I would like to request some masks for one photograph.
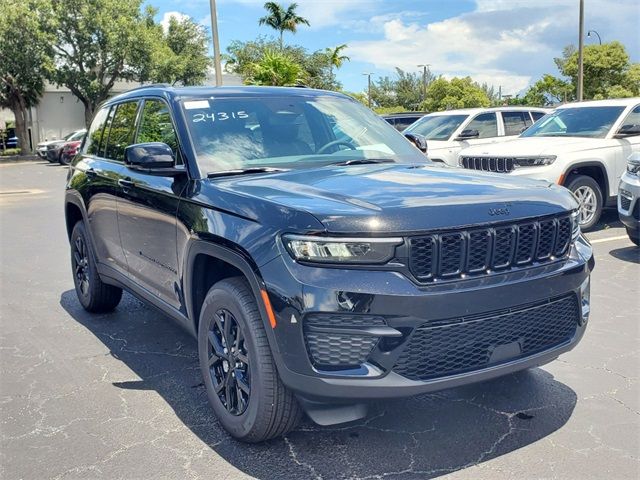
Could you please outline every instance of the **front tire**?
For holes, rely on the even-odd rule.
[[[220,422],[230,435],[239,440],[252,443],[259,442],[286,434],[296,426],[302,415],[301,409],[292,393],[283,385],[278,375],[268,341],[264,325],[254,296],[246,280],[240,277],[221,280],[210,289],[203,303],[199,320],[198,341],[199,360],[209,401]]]
[[[78,221],[74,227],[71,236],[71,263],[76,293],[81,304],[85,310],[94,313],[111,312],[120,302],[122,295],[122,289],[103,283],[97,271],[95,256],[84,225],[84,221]]]
[[[629,238],[636,246],[640,246],[640,232],[639,230],[635,230],[628,227],[626,227],[627,234]]]
[[[574,195],[580,204],[579,211],[580,214],[579,219],[581,230],[586,232],[592,230],[600,218],[603,206],[603,194],[599,185],[593,178],[585,175],[577,175],[569,180],[566,186]]]

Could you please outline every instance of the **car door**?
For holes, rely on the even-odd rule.
[[[532,124],[531,115],[526,111],[500,111],[504,127],[504,137],[516,137]]]
[[[629,156],[633,153],[640,152],[640,135],[622,137],[615,140],[618,145],[615,155],[615,165],[616,177],[615,184],[616,188],[615,192],[617,193],[617,186],[622,175],[626,169]],[[619,126],[616,126],[616,132],[622,127],[634,125],[640,125],[640,105],[636,105],[625,117]]]
[[[176,247],[176,213],[180,195],[186,185],[186,175],[174,177],[159,176],[132,169],[125,166],[125,174],[120,182],[122,187],[118,203],[118,219],[122,244],[132,281],[146,290],[152,295],[173,307],[179,309],[180,303],[178,284],[178,271]],[[142,106],[134,143],[161,142],[168,144],[176,155],[177,165],[182,163],[176,133],[168,105],[161,98],[146,98]]]
[[[79,159],[72,168],[75,172],[73,181],[78,183],[75,188],[82,195],[86,209],[88,223],[87,227],[90,232],[98,262],[115,270],[126,276],[127,264],[120,242],[117,218],[117,195],[119,187],[117,182],[123,168],[123,164],[112,161],[105,156],[105,146],[109,137],[116,106],[107,106],[100,109],[95,116],[88,133]]]
[[[457,153],[463,148],[474,145],[490,143],[494,143],[499,139],[498,135],[499,135],[497,119],[495,112],[485,112],[477,115],[467,123],[469,124],[462,127],[462,131],[469,130],[478,130],[478,137],[461,140],[456,140],[458,147],[456,153]]]

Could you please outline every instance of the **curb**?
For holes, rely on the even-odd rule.
[[[10,163],[17,162],[34,161],[32,162],[39,161],[48,161],[36,155],[13,155],[11,156],[0,156],[0,163]]]

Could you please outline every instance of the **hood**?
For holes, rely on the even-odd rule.
[[[47,141],[41,142],[37,144],[37,147],[44,147],[56,142],[58,142],[61,140],[51,140]]]
[[[434,140],[427,140],[428,152],[434,150],[436,150],[446,148],[451,148],[452,146],[452,142],[448,141]]]
[[[554,155],[591,150],[606,146],[606,141],[602,139],[575,137],[526,137],[509,140],[504,142],[477,145],[466,148],[461,151],[459,155],[464,156],[513,156]]]
[[[219,178],[205,182],[205,188],[216,188],[209,195],[225,194],[224,204],[231,205],[242,215],[251,216],[251,212],[263,212],[264,202],[269,202],[280,212],[305,212],[314,216],[328,232],[345,233],[403,233],[508,221],[563,212],[578,207],[572,195],[564,188],[545,182],[465,170],[424,165],[385,164],[381,165],[337,166],[244,177]],[[260,221],[256,213],[253,218]]]

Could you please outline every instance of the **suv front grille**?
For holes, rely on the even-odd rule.
[[[425,380],[433,378],[458,374],[488,367],[539,353],[567,342],[573,338],[579,321],[579,310],[577,298],[574,294],[527,306],[470,317],[461,317],[438,322],[426,323],[416,328],[408,344],[401,354],[393,370],[397,373],[413,380]],[[501,348],[505,349],[501,355],[493,354]]]
[[[461,159],[461,165],[465,168],[469,169],[487,171],[491,172],[506,173],[514,170],[514,159],[509,157],[475,157],[463,156]]]
[[[620,205],[622,209],[622,210],[629,211],[631,204],[632,199],[631,198],[631,194],[621,189],[620,196]]]
[[[428,282],[440,279],[449,279],[485,273],[494,270],[502,270],[512,267],[519,267],[551,261],[562,257],[568,253],[571,237],[571,220],[567,214],[559,217],[528,221],[488,228],[469,229],[410,238],[410,250],[409,269],[416,279],[421,282]]]

